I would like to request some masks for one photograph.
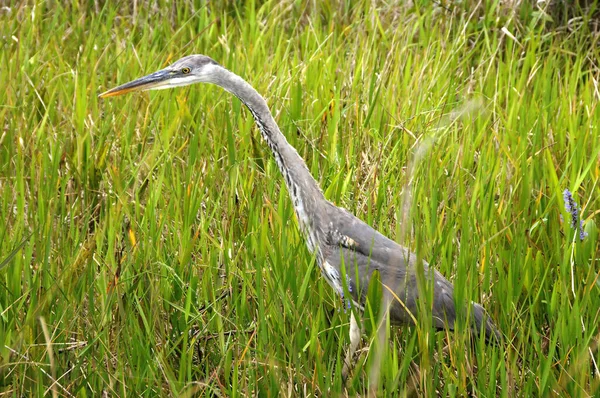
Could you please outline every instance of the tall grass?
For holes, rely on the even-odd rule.
[[[560,34],[549,33],[537,18],[525,25],[499,7],[480,8],[477,13],[433,5],[393,6],[367,1],[336,3],[277,1],[200,5],[159,1],[150,3],[48,2],[15,3],[0,10],[0,121],[0,354],[0,390],[3,395],[115,396],[140,395],[292,396],[366,393],[375,383],[380,395],[401,394],[501,396],[591,396],[599,392],[600,277],[597,221],[600,210],[599,51],[585,21]],[[298,232],[291,207],[276,166],[256,132],[252,118],[236,98],[208,85],[130,96],[107,101],[96,99],[101,91],[153,71],[189,53],[205,53],[252,83],[267,99],[284,133],[303,157],[328,198],[415,251],[455,283],[457,304],[472,300],[483,303],[506,339],[501,347],[471,344],[463,331],[434,334],[427,328],[390,328],[381,359],[373,357],[377,316],[367,311],[363,321],[367,333],[351,379],[343,386],[341,375],[343,352],[348,342],[349,313],[319,273]],[[588,236],[579,242],[562,198],[565,188],[574,193]],[[407,166],[422,142],[434,140],[423,161],[408,173]],[[410,221],[405,226],[401,199],[412,175]],[[381,363],[378,380],[369,380],[373,363]]]

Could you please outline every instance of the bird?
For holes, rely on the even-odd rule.
[[[329,285],[343,298],[349,294],[356,308],[363,311],[371,278],[381,284],[382,292],[389,297],[388,311],[391,323],[395,325],[414,325],[419,316],[430,316],[433,327],[439,330],[454,330],[457,314],[453,295],[454,287],[442,274],[423,260],[417,260],[416,254],[387,237],[343,208],[337,206],[326,199],[318,183],[309,171],[303,159],[282,133],[271,112],[265,99],[245,80],[206,55],[194,54],[182,58],[163,69],[103,92],[98,97],[106,98],[139,91],[166,89],[198,83],[207,83],[219,86],[239,99],[250,112],[280,171],[291,199],[298,224],[308,249],[316,259],[322,275]],[[500,342],[501,334],[480,304],[471,302],[469,327],[475,335],[483,335],[486,341]],[[350,317],[349,337],[350,341],[342,374],[347,375],[352,366],[351,360],[360,341],[361,332],[353,310]],[[423,307],[420,302],[425,296],[419,287],[419,279],[417,275],[422,268],[421,273],[432,288],[431,308]],[[461,310],[468,309],[466,303]]]

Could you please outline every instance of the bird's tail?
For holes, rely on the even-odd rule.
[[[491,320],[491,319],[487,314],[482,306],[476,303],[473,303],[473,311],[474,329],[478,336],[479,335],[484,332],[485,336],[486,342],[491,343],[500,344],[502,337],[500,333]]]

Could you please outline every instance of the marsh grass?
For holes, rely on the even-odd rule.
[[[593,396],[600,386],[598,342],[600,298],[598,232],[600,161],[598,47],[584,20],[565,32],[551,33],[534,17],[526,24],[500,7],[449,10],[435,5],[387,6],[368,1],[320,5],[286,1],[200,6],[159,1],[153,3],[23,2],[0,9],[0,121],[0,354],[0,390],[4,395],[113,396],[140,395],[209,396],[365,394],[376,383],[379,395],[410,393],[488,396]],[[252,83],[266,97],[284,133],[301,154],[329,199],[420,254],[455,284],[455,302],[481,301],[506,338],[501,348],[470,342],[464,326],[453,333],[434,333],[426,323],[416,328],[386,328],[386,346],[376,350],[376,307],[366,312],[364,346],[383,354],[378,358],[362,350],[352,377],[344,388],[341,378],[342,359],[348,339],[349,312],[324,281],[298,233],[291,206],[276,167],[241,102],[215,87],[201,86],[100,100],[97,93],[155,70],[188,53],[205,53]],[[579,204],[587,238],[579,243],[561,197],[568,188]],[[421,143],[435,137],[420,165],[409,174],[406,168]],[[412,175],[410,217],[405,225],[402,196]],[[369,379],[373,363],[381,364],[377,381]],[[457,117],[470,104],[478,105]]]

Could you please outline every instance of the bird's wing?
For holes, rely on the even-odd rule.
[[[374,271],[378,271],[384,294],[388,294],[393,303],[390,309],[391,320],[397,323],[412,323],[413,316],[417,315],[419,291],[426,289],[427,284],[433,288],[432,294],[433,304],[431,311],[435,327],[442,328],[446,323],[452,328],[455,317],[455,311],[452,285],[439,272],[430,268],[428,262],[422,261],[422,274],[424,278],[420,290],[417,275],[421,272],[416,255],[383,235],[345,210],[336,208],[333,212],[336,216],[330,223],[328,231],[328,242],[330,247],[324,261],[341,274],[346,273],[353,299],[363,305],[367,289]]]
[[[433,304],[429,310],[433,317],[434,327],[439,328],[448,327],[452,330],[455,317],[452,285],[440,274],[436,270],[431,271],[425,262],[423,266],[424,284],[419,288],[416,263],[409,260],[390,258],[392,262],[388,263],[365,255],[359,251],[340,246],[330,251],[324,259],[325,264],[336,270],[342,278],[346,278],[348,285],[348,289],[354,300],[362,306],[366,300],[367,289],[376,270],[379,274],[378,278],[382,286],[382,292],[391,300],[390,315],[392,322],[399,324],[414,323],[412,319],[418,317],[420,290],[425,290],[427,282],[433,282],[432,300]],[[434,280],[430,281],[429,274],[434,274]]]
[[[341,274],[345,272],[354,301],[364,304],[368,286],[374,271],[378,271],[384,294],[388,294],[392,304],[390,308],[390,317],[393,323],[413,323],[413,319],[418,317],[419,309],[429,307],[434,327],[453,329],[456,316],[452,284],[441,274],[423,260],[421,269],[416,255],[383,235],[347,211],[336,207],[332,212],[336,217],[331,219],[328,231],[330,247],[324,261]],[[479,304],[472,303],[472,327],[477,334],[483,329],[487,339],[495,337],[499,342],[500,334]],[[431,294],[431,306],[419,306],[419,297],[424,297],[423,292]],[[425,278],[417,278],[420,273]]]

